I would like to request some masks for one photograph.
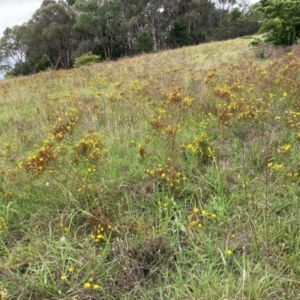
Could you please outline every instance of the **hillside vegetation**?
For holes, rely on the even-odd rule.
[[[300,61],[297,50],[270,60],[257,60],[248,48],[249,40],[238,39],[123,59],[115,62],[106,62],[67,71],[52,71],[0,82],[0,163],[1,167],[0,208],[0,299],[145,299],[204,299],[217,300],[300,299],[300,245],[299,196],[300,170],[299,153],[300,131]]]

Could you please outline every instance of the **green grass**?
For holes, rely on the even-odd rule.
[[[0,82],[0,167],[0,299],[205,299],[212,300],[299,299],[300,276],[299,197],[300,169],[298,158],[300,136],[299,85],[300,59],[292,53],[272,60],[257,60],[248,47],[249,40],[238,39],[124,59],[66,71],[47,72]]]

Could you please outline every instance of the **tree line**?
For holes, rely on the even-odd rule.
[[[161,50],[208,42],[214,40],[223,40],[258,33],[261,12],[249,9],[249,4],[244,0],[238,3],[234,0],[76,0],[44,0],[29,21],[20,26],[6,28],[0,41],[0,71],[13,76],[31,74],[50,68],[55,70],[72,68],[76,58],[90,52],[106,60],[117,59],[124,56],[130,56],[142,53],[156,52]]]

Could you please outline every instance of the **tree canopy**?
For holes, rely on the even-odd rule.
[[[257,10],[263,13],[263,20],[262,25],[259,32],[264,34],[264,41],[271,43],[277,46],[279,45],[288,46],[295,44],[300,36],[300,0],[261,0],[256,6]]]
[[[44,0],[41,5],[28,22],[22,25],[6,29],[0,41],[0,70],[10,71],[14,75],[34,73],[49,68],[53,69],[68,68],[72,67],[76,58],[88,52],[107,60],[114,59],[127,55],[132,55],[144,52],[155,52],[165,49],[197,44],[210,41],[236,37],[246,34],[256,33],[258,29],[258,17],[250,17],[243,2],[236,6],[236,0],[97,0]]]

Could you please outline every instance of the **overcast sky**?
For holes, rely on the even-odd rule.
[[[29,20],[33,14],[40,6],[43,0],[0,0],[0,36],[2,36],[3,31],[8,27],[12,27],[15,25],[20,25]]]

